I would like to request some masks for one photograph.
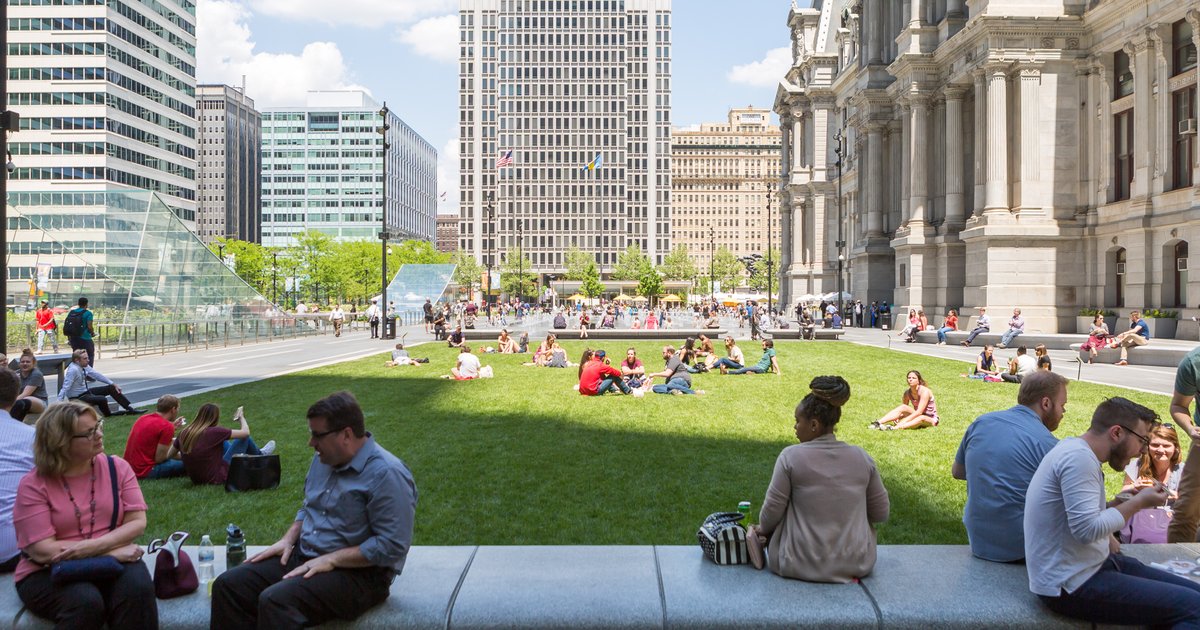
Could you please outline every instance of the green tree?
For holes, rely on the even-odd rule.
[[[679,244],[663,259],[663,263],[659,266],[659,270],[663,277],[669,280],[680,281],[693,281],[699,273],[696,264],[690,257],[686,245]]]
[[[535,297],[536,283],[536,276],[533,272],[532,263],[528,257],[514,247],[508,249],[500,269],[500,289],[511,297],[523,297],[527,299]]]
[[[605,288],[601,282],[598,270],[594,261],[587,266],[580,290],[582,294],[590,298],[595,298],[600,296],[603,292]]]
[[[663,289],[662,279],[657,270],[650,267],[646,267],[639,279],[637,291],[639,295],[650,298],[652,302],[656,298],[662,295]]]
[[[222,248],[217,245],[222,245],[224,256],[233,258],[233,271],[248,284],[265,297],[271,298],[272,260],[271,251],[256,243],[232,239],[226,239],[222,238],[209,245],[215,256],[220,254]]]
[[[739,285],[744,273],[745,268],[741,261],[725,246],[720,246],[713,257],[713,274],[715,281],[720,283],[721,290],[727,292],[733,291]]]
[[[482,265],[471,255],[463,250],[458,250],[453,253],[451,262],[456,265],[455,271],[453,272],[452,281],[456,284],[467,289],[469,291],[475,287],[481,285],[482,275],[484,272]]]
[[[320,231],[309,229],[297,236],[296,245],[293,249],[293,256],[299,263],[298,275],[300,279],[300,299],[322,302],[340,298],[344,292],[337,269],[335,250],[335,244],[332,237]]]
[[[433,243],[424,240],[410,239],[389,248],[393,251],[389,256],[389,269],[393,269],[393,255],[397,261],[394,268],[398,269],[401,264],[445,264],[450,262],[451,254],[437,251]]]
[[[611,274],[612,279],[622,281],[639,280],[646,266],[651,264],[649,260],[642,252],[638,245],[630,244],[625,251],[619,254],[616,265]]]
[[[593,256],[582,250],[576,245],[572,244],[565,254],[565,266],[566,270],[565,277],[568,280],[579,281],[584,279],[586,274],[589,263],[594,266],[595,260]]]
[[[766,291],[768,287],[768,259],[764,256],[755,260],[750,270],[749,287],[755,291]],[[771,280],[772,289],[778,289],[779,283],[778,279],[781,259],[781,252],[776,249],[771,251],[771,271],[774,276]]]

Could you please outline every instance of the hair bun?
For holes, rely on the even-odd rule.
[[[813,379],[810,384],[811,393],[817,398],[836,407],[841,407],[847,402],[850,396],[850,387],[847,381],[839,376],[833,375],[831,376],[819,376]]]

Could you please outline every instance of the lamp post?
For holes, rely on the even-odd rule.
[[[491,296],[492,270],[494,250],[494,193],[488,192],[488,203],[486,209],[488,217],[487,231],[485,233],[487,236],[488,253],[486,258],[487,276],[487,290],[484,296],[488,320],[491,321]]]
[[[837,238],[835,245],[837,252],[837,296],[838,312],[844,323],[846,319],[843,282],[844,251],[845,245],[843,229],[842,173],[844,152],[842,131],[839,127],[835,132],[834,138],[836,143],[834,150],[837,159],[835,163],[838,178],[837,187]]]
[[[520,305],[523,304],[523,221],[519,219],[515,218],[517,224],[516,228],[518,240],[518,285],[517,289],[518,297],[518,316],[520,312]]]
[[[382,266],[381,279],[381,302],[380,307],[383,314],[381,320],[385,322],[384,331],[388,330],[387,318],[391,315],[388,308],[387,290],[388,284],[388,242],[389,236],[387,218],[387,176],[388,152],[390,145],[387,140],[387,133],[390,128],[388,121],[390,111],[385,102],[379,113],[381,117],[381,125],[376,129],[381,137],[382,184],[381,197],[381,230],[380,234]],[[381,334],[379,338],[384,338],[387,334]]]
[[[277,298],[277,260],[278,252],[273,250],[272,255],[272,303],[278,308],[279,304]]]
[[[772,222],[772,200],[774,189],[774,183],[768,183],[766,187],[767,193],[767,221],[768,243],[767,253],[768,309],[768,319],[772,317],[773,310],[772,303],[773,264],[772,249],[773,245],[772,234],[773,223]]]
[[[715,231],[714,227],[710,225],[709,228],[710,236],[709,240],[710,250],[710,307],[715,301],[714,293],[715,275],[714,271],[715,255]]]
[[[0,3],[0,23],[5,27],[0,30],[0,107],[4,110],[0,113],[0,149],[7,157],[5,173],[0,174],[0,259],[4,264],[0,271],[0,353],[7,352],[8,343],[7,330],[7,304],[8,300],[7,277],[9,272],[7,242],[7,182],[8,176],[15,168],[7,149],[7,131],[17,132],[19,128],[19,119],[15,112],[7,111],[7,88],[8,62],[7,57],[8,35],[7,25],[8,1]]]

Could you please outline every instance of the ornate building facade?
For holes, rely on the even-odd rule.
[[[1020,306],[1032,330],[1071,331],[1081,307],[1184,309],[1191,316],[1200,302],[1200,278],[1188,279],[1189,242],[1200,238],[1200,171],[1196,148],[1197,46],[1200,42],[1200,14],[1194,2],[1155,0],[817,0],[812,8],[790,10],[793,65],[780,85],[775,104],[783,132],[784,300],[836,289],[840,255],[846,286],[856,299],[886,301],[939,315],[951,307],[972,315],[981,305],[1001,314]]]

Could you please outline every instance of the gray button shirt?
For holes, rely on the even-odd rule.
[[[349,463],[338,468],[326,465],[314,454],[306,480],[304,505],[297,513],[296,520],[302,521],[299,550],[306,555],[317,556],[357,545],[364,557],[375,566],[390,567],[400,574],[412,541],[417,493],[411,474],[403,462],[380,446],[368,435],[367,441]]]

